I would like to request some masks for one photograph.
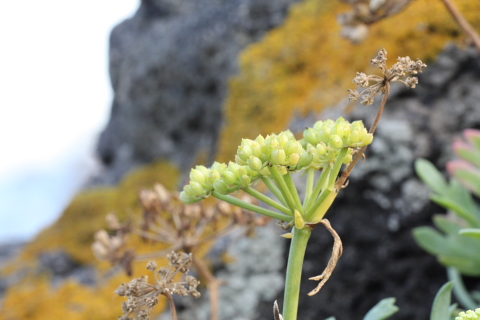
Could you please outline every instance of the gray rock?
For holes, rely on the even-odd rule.
[[[284,277],[281,271],[284,266],[284,248],[282,244],[288,241],[280,237],[281,230],[274,223],[257,229],[254,236],[249,238],[242,236],[232,241],[227,251],[228,255],[235,259],[235,262],[226,265],[225,269],[218,272],[216,277],[226,282],[221,286],[219,304],[220,308],[219,319],[240,320],[258,319],[271,317],[271,312],[267,315],[258,313],[258,306],[264,303],[273,308],[273,302],[275,298],[282,291],[284,283]],[[179,320],[210,320],[210,309],[209,292],[204,292],[199,300],[182,301],[184,310],[179,315]],[[167,311],[160,319],[165,320],[172,318]]]
[[[97,177],[94,183],[116,183],[132,168],[160,159],[171,160],[185,170],[190,168],[200,151],[205,151],[211,158],[216,152],[219,132],[222,126],[223,112],[222,108],[226,96],[228,80],[238,69],[238,54],[249,44],[259,39],[267,31],[281,23],[286,16],[289,5],[298,0],[255,1],[251,0],[144,0],[134,16],[115,27],[110,36],[110,74],[114,95],[109,123],[100,136],[97,151],[104,166],[102,174]]]

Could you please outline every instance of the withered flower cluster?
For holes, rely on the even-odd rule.
[[[101,260],[107,260],[113,265],[120,265],[130,276],[132,272],[132,261],[137,260],[144,260],[154,257],[161,257],[171,251],[183,251],[188,253],[193,252],[196,247],[206,242],[223,236],[238,226],[246,227],[248,232],[252,232],[255,227],[265,225],[268,218],[218,200],[212,204],[197,203],[190,205],[185,205],[179,198],[179,194],[169,192],[160,184],[156,184],[152,190],[142,190],[139,194],[139,198],[143,211],[143,218],[121,224],[113,213],[109,213],[106,217],[110,232],[102,229],[95,234],[95,241],[92,247],[95,256]],[[153,241],[170,244],[169,248],[163,251],[151,253],[144,255],[136,255],[134,248],[128,248],[128,237],[134,234],[140,236],[146,241]],[[252,202],[257,199],[245,194],[242,199],[248,202]]]
[[[135,250],[127,247],[128,236],[132,230],[132,226],[130,222],[121,224],[115,214],[109,213],[106,217],[107,223],[112,233],[111,235],[105,230],[101,230],[95,233],[95,241],[92,246],[92,250],[97,259],[109,261],[113,266],[119,265],[124,269],[128,276],[131,276],[133,272],[132,265],[136,255]]]
[[[192,262],[191,254],[179,253],[172,252],[166,256],[170,263],[168,267],[163,267],[159,269],[155,261],[150,261],[147,265],[147,269],[154,273],[154,284],[148,283],[148,276],[144,276],[132,280],[126,284],[124,283],[114,292],[121,296],[129,298],[122,305],[123,314],[118,320],[126,320],[135,319],[130,316],[134,315],[138,320],[149,320],[151,311],[158,303],[158,295],[165,295],[169,300],[173,317],[176,318],[176,313],[173,301],[172,295],[187,296],[191,296],[198,298],[201,294],[196,290],[200,282],[192,276],[186,275],[189,271],[190,266]],[[175,278],[178,273],[184,274],[184,281],[175,282]]]
[[[399,81],[410,88],[415,88],[418,83],[418,78],[414,76],[409,76],[404,79],[401,79],[408,74],[415,75],[422,72],[427,65],[423,63],[419,58],[415,62],[409,57],[399,57],[397,62],[388,70],[386,65],[387,57],[387,53],[385,49],[381,49],[375,58],[371,60],[371,63],[382,70],[382,76],[374,75],[367,75],[362,72],[357,72],[357,76],[353,80],[354,83],[365,89],[359,93],[357,90],[347,90],[350,92],[349,99],[351,101],[356,101],[361,95],[362,99],[361,103],[365,105],[369,105],[373,104],[375,96],[381,93],[384,94],[387,86],[391,82]],[[370,83],[371,81],[375,82],[372,86]]]
[[[257,226],[262,226],[266,224],[268,218],[218,200],[212,204],[197,203],[186,205],[180,199],[178,193],[170,193],[160,184],[156,184],[153,190],[142,190],[139,195],[140,201],[144,210],[143,219],[139,233],[146,240],[158,241],[172,244],[169,250],[191,252],[197,246],[210,240],[223,236],[237,226],[245,227],[251,232]],[[248,195],[243,195],[242,200],[252,203],[256,199]]]

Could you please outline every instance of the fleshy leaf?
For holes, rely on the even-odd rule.
[[[392,297],[390,298],[386,298],[377,303],[373,308],[369,310],[369,312],[365,315],[364,320],[381,320],[386,319],[393,315],[394,314],[399,311],[399,309],[395,304],[396,299]]]
[[[442,287],[438,292],[434,300],[431,313],[430,320],[450,320],[449,310],[451,298],[451,294],[453,287],[453,282],[448,282],[442,286]]]
[[[417,159],[415,162],[415,169],[417,174],[422,180],[425,183],[435,192],[439,194],[444,194],[448,192],[448,186],[446,181],[444,177],[430,161],[423,159]]]

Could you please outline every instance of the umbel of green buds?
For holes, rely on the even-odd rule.
[[[260,135],[254,140],[248,139],[242,139],[241,145],[238,147],[234,162],[226,164],[216,162],[209,168],[202,166],[197,166],[191,170],[189,184],[185,186],[180,196],[181,200],[187,204],[196,202],[208,197],[215,191],[222,195],[226,195],[240,189],[248,188],[260,179],[271,175],[273,166],[282,175],[292,172],[310,169],[321,170],[327,167],[333,167],[341,151],[346,149],[346,155],[342,160],[343,164],[351,163],[353,150],[370,144],[374,138],[367,130],[361,120],[350,123],[341,117],[335,121],[329,120],[316,122],[314,126],[303,131],[303,139],[297,140],[290,130],[284,131],[277,135],[273,134],[264,137]]]
[[[469,310],[465,312],[460,312],[458,316],[454,319],[457,320],[475,320],[480,319],[480,308],[478,308],[474,310],[476,311],[470,310]]]

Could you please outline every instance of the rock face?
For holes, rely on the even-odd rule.
[[[245,0],[142,0],[140,8],[133,17],[114,28],[110,40],[110,75],[114,93],[110,121],[100,137],[97,151],[106,169],[95,183],[116,183],[123,175],[134,167],[160,159],[171,160],[183,169],[191,167],[199,152],[204,151],[211,157],[215,154],[219,132],[222,125],[222,104],[226,95],[228,78],[236,72],[238,54],[248,44],[259,39],[267,31],[281,23],[287,14],[289,5],[297,0],[253,1]]]
[[[304,267],[305,276],[301,294],[300,319],[324,319],[332,315],[340,319],[360,318],[381,299],[395,296],[400,310],[394,319],[428,319],[434,296],[441,286],[447,281],[446,270],[431,256],[418,247],[414,241],[411,232],[414,227],[431,224],[432,214],[446,211],[428,201],[429,190],[417,179],[413,169],[413,161],[418,158],[427,158],[443,171],[446,161],[452,159],[451,145],[455,137],[465,128],[480,128],[480,55],[473,49],[465,51],[451,46],[419,76],[419,86],[413,90],[394,85],[385,112],[365,161],[355,168],[349,186],[342,191],[327,217],[343,240],[344,253],[333,275],[318,295],[313,297],[305,296],[316,285],[307,278],[320,274],[327,263],[333,242],[327,230],[314,230],[307,252],[307,260]],[[378,104],[367,107],[359,105],[348,118],[357,120],[362,119],[367,124],[371,124],[378,108]],[[335,108],[328,117],[335,117],[346,114],[341,108]],[[469,288],[478,288],[479,281],[469,277]]]

